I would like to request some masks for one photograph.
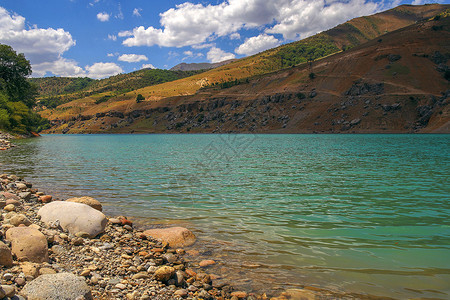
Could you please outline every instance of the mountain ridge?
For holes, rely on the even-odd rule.
[[[222,62],[210,63],[205,62],[201,63],[182,63],[178,64],[170,69],[168,70],[175,71],[192,71],[205,70],[212,69],[223,66],[238,60],[236,59],[229,59],[231,60],[220,61]]]
[[[290,72],[299,73],[295,70],[302,67],[302,78],[296,79],[301,81],[307,79],[309,73],[315,73],[319,78],[323,79],[321,73],[316,72],[317,65],[322,66],[324,61],[330,61],[330,57],[335,57],[351,55],[355,55],[353,50],[366,45],[361,42],[359,44],[345,49],[339,53],[320,60],[314,63],[314,72],[311,71],[307,64],[303,62],[293,64],[297,67],[282,69],[283,64],[279,64],[275,69],[275,73],[268,74],[268,70],[279,63],[275,60],[271,60],[272,66],[264,65],[264,59],[270,58],[279,55],[280,49],[293,49],[291,45],[284,45],[275,49],[271,49],[257,55],[239,60],[222,67],[194,76],[161,85],[140,89],[113,99],[100,105],[91,105],[92,101],[96,101],[94,97],[81,99],[75,101],[64,105],[52,111],[44,111],[43,115],[49,116],[53,120],[55,126],[51,131],[59,132],[130,132],[215,132],[216,128],[197,126],[186,126],[190,121],[175,117],[175,122],[166,113],[166,117],[169,122],[161,122],[167,124],[162,127],[158,126],[159,120],[155,120],[150,124],[147,122],[136,121],[142,114],[146,115],[145,111],[160,110],[162,114],[171,111],[172,115],[179,115],[173,110],[184,110],[178,106],[185,103],[191,107],[190,110],[195,106],[200,106],[205,109],[200,103],[204,102],[210,104],[215,98],[223,96],[226,102],[234,97],[236,101],[241,102],[247,99],[253,98],[252,102],[263,92],[270,96],[270,94],[280,94],[279,86],[274,85],[269,82],[267,84],[272,90],[260,87],[260,90],[255,90],[249,95],[245,93],[245,90],[240,90],[238,95],[230,97],[222,94],[232,91],[238,90],[242,87],[250,85],[254,85],[261,80],[265,81],[268,77],[272,77],[279,72]],[[426,19],[448,9],[449,5],[429,5],[425,6],[415,7],[404,6],[382,13],[376,14],[378,20],[391,18],[394,14],[396,25],[390,29],[398,27],[403,28],[398,24],[404,24],[405,22],[416,23],[415,19]],[[112,120],[104,123],[105,126],[98,127],[89,125],[78,127],[78,116],[81,112],[81,118],[91,118],[97,116],[117,115],[130,116],[132,122],[125,126],[124,125],[123,119],[119,125],[113,123],[121,120]],[[322,33],[303,41],[298,42],[293,45],[299,49],[307,48],[309,42],[319,39],[319,44],[312,43],[311,48],[315,51],[326,49],[330,44],[325,42],[320,44],[321,39],[327,39],[326,34]],[[289,121],[286,125],[282,122],[280,129],[268,128],[264,129],[263,132],[270,132],[274,130],[279,130],[283,132],[303,132],[297,127],[290,128],[289,123],[293,123]],[[391,72],[390,75],[405,72],[404,67],[398,63],[393,63],[393,69],[383,71],[386,72]],[[234,128],[228,125],[219,129],[228,132],[253,132],[250,129]],[[349,26],[344,23],[330,30],[338,30],[342,35],[335,34],[333,37],[337,40],[346,32],[344,29]],[[137,93],[141,93],[145,96],[147,101],[138,104],[131,102]],[[367,19],[374,21],[373,17],[363,17],[352,20],[351,24],[355,24],[359,22],[362,24],[368,24]],[[227,80],[218,81],[213,78],[219,74],[225,74]],[[319,131],[323,131],[319,125],[313,125],[318,127],[308,128],[307,132]],[[378,43],[383,44],[384,37],[380,37],[377,42],[377,38],[368,43]],[[434,97],[438,97],[440,92],[445,92],[445,89],[438,92],[434,91],[431,93]],[[190,91],[185,88],[187,83],[195,85]],[[230,73],[237,70],[241,71],[240,77]],[[423,130],[421,128],[411,129],[415,126],[410,126],[406,131]],[[252,62],[255,69],[256,67],[256,72],[249,72]],[[266,68],[264,72],[257,72],[260,67]],[[199,120],[208,119],[203,113],[203,118],[198,115]],[[441,50],[447,55],[446,48],[441,46]],[[341,97],[343,95],[336,95],[328,91],[331,96]],[[368,85],[370,87],[372,83],[363,82],[362,85]],[[367,38],[360,34],[362,41]],[[306,93],[303,94],[314,94],[311,90]],[[222,105],[220,101],[214,105],[218,106]],[[230,88],[221,90],[225,85],[227,82],[226,87]],[[217,89],[215,93],[210,93],[211,90]],[[378,24],[384,24],[385,21],[379,21]],[[372,34],[378,37],[376,30]],[[135,126],[137,122],[142,124],[139,126]],[[289,63],[289,56],[285,56],[287,60]],[[326,50],[322,55],[327,56]],[[380,58],[381,62],[387,57]],[[413,36],[411,32],[407,31],[409,35]],[[161,93],[166,90],[168,94]],[[146,116],[147,120],[153,118]],[[446,34],[446,29],[441,32]],[[293,58],[303,57],[298,55]],[[391,92],[388,97],[393,97]],[[367,29],[365,35],[369,35]],[[431,43],[437,43],[434,39]],[[67,125],[73,122],[70,127]],[[415,12],[411,14],[411,9]],[[435,72],[432,77],[436,77]],[[330,82],[333,80],[326,78]],[[316,78],[316,83],[320,80]],[[423,94],[423,90],[421,92],[417,94]],[[296,93],[291,93],[291,97]],[[193,102],[198,102],[194,106]],[[371,25],[372,29],[376,27]],[[394,47],[399,47],[402,45],[398,45]],[[432,55],[431,52],[426,55]],[[357,90],[362,87],[356,87]],[[342,122],[351,122],[347,120]],[[352,25],[355,27],[362,26]],[[248,85],[245,81],[249,81]],[[76,110],[76,114],[72,112]],[[402,132],[406,132],[404,128]],[[334,41],[335,45],[338,43]],[[141,113],[134,113],[137,111]]]

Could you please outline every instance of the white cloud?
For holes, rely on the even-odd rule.
[[[118,34],[119,37],[124,37],[131,36],[134,34],[130,31],[120,31]]]
[[[104,12],[99,12],[97,15],[97,19],[102,22],[104,22],[109,21],[110,15],[108,13]]]
[[[319,0],[317,1],[295,0],[279,12],[277,17],[278,23],[266,31],[267,33],[278,34],[282,34],[285,39],[292,40],[302,39],[315,34],[321,31],[331,28],[352,18],[364,15],[368,15],[377,11],[381,8],[381,4],[376,3],[364,0],[351,0],[344,2]]]
[[[25,26],[25,18],[19,15],[11,13],[2,7],[0,7],[0,42],[12,46],[16,52],[23,53],[30,62],[32,66],[33,76],[44,76],[48,71],[55,75],[70,76],[82,76],[83,72],[82,68],[78,67],[75,61],[64,59],[61,55],[76,44],[70,33],[60,28],[56,29],[51,28],[43,29],[33,26],[28,29]]]
[[[204,56],[202,53],[194,53],[193,51],[187,50],[189,51],[185,51],[182,53],[186,56],[182,59],[183,61],[189,58],[198,58]]]
[[[108,39],[114,41],[118,40],[117,39],[117,36],[116,35],[112,35],[108,34]]]
[[[280,41],[273,36],[265,34],[262,34],[257,36],[246,39],[246,41],[237,48],[235,50],[236,53],[242,55],[252,55],[277,46],[280,44]]]
[[[287,39],[296,39],[306,37],[334,26],[354,17],[373,13],[383,8],[384,2],[375,3],[374,0],[347,0],[343,1],[331,0],[228,0],[215,5],[195,4],[188,2],[178,5],[160,14],[160,28],[139,26],[126,33],[133,33],[122,43],[127,46],[150,46],[157,45],[165,47],[174,47],[193,46],[201,44],[219,37],[228,36],[236,38],[236,32],[242,29],[259,28],[264,25],[275,24],[266,33],[281,34]]]
[[[118,3],[118,12],[116,16],[115,17],[115,18],[123,20],[124,18],[124,16],[122,10],[121,5],[122,4]]]
[[[201,49],[210,48],[215,46],[215,44],[211,44],[213,43],[209,44],[205,44],[193,45],[192,48],[197,49]]]
[[[210,62],[214,63],[215,62],[219,62],[235,58],[235,55],[231,53],[228,53],[216,47],[212,47],[207,54],[207,58]]]
[[[88,73],[88,77],[92,78],[97,79],[103,78],[111,76],[116,75],[123,72],[122,68],[116,64],[114,63],[106,63],[98,62],[90,66],[86,66],[85,68]]]
[[[108,53],[107,56],[109,57],[113,57],[116,56],[112,53]]]
[[[118,60],[121,61],[132,63],[137,62],[143,61],[147,61],[148,59],[145,55],[131,54],[124,54],[120,56],[119,56]]]
[[[133,13],[132,12],[133,16],[140,17],[141,17],[140,11],[141,13],[142,9],[140,8],[134,8]]]
[[[240,39],[241,37],[239,33],[235,32],[236,33],[233,33],[228,37],[232,40]]]
[[[157,69],[151,64],[143,64],[142,67],[142,69],[147,69],[145,68],[153,69]]]
[[[76,61],[70,60],[61,57],[56,60],[48,62],[44,62],[32,65],[33,71],[33,77],[40,77],[44,76],[49,72],[55,75],[66,77],[82,77],[86,76],[86,72],[83,68],[79,67]]]

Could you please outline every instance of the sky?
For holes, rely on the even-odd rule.
[[[180,63],[215,62],[252,55],[279,45],[302,39],[333,27],[355,17],[372,14],[402,4],[449,3],[450,0],[239,0],[205,0],[201,1],[147,0],[0,0],[0,43],[10,45],[19,53],[24,53],[31,63],[34,77],[53,76],[64,76],[89,77],[97,79],[146,68],[168,69]]]

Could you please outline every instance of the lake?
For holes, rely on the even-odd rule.
[[[218,263],[210,272],[224,276],[244,288],[276,294],[287,288],[314,286],[342,293],[401,298],[425,297],[446,299],[450,298],[450,135],[202,135],[157,135],[45,135],[41,138],[16,141],[17,148],[0,153],[1,172],[23,176],[37,187],[63,199],[75,196],[92,196],[103,203],[107,215],[125,215],[145,227],[177,224],[191,229],[199,238],[193,249],[200,250],[199,260],[206,257],[215,259]]]

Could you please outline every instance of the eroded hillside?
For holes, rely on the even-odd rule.
[[[63,105],[52,111],[43,112],[53,121],[54,126],[49,132],[81,133],[92,132],[400,132],[449,132],[447,99],[449,86],[448,75],[448,61],[450,53],[449,19],[444,16],[436,20],[421,22],[376,38],[368,42],[309,64],[305,62],[295,67],[264,75],[255,75],[246,68],[245,76],[230,75],[230,81],[212,86],[213,76],[238,70],[237,65],[257,61],[260,66],[261,57],[269,57],[274,50],[270,50],[259,55],[234,62],[223,67],[184,79],[123,94],[98,105],[92,105],[100,95],[81,99]],[[429,9],[446,8],[440,5],[421,6],[422,15],[432,14]],[[137,104],[135,100],[138,92],[146,96],[146,101]],[[385,13],[377,14],[380,20],[388,18]],[[362,17],[349,22],[364,22]],[[404,6],[388,12],[395,14]],[[185,88],[190,83],[191,89]]]

